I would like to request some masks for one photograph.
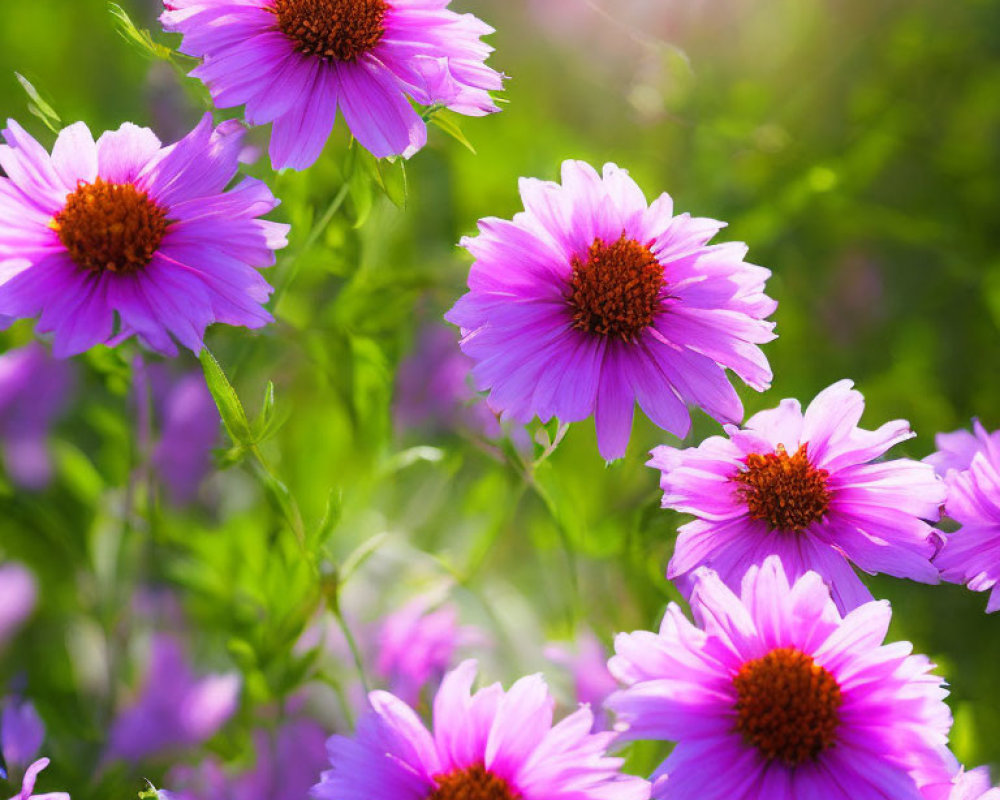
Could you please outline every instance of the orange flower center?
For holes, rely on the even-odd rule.
[[[732,478],[738,485],[737,492],[745,501],[752,518],[766,521],[772,530],[801,531],[813,522],[822,518],[828,510],[832,496],[827,486],[829,472],[814,468],[808,460],[806,444],[801,445],[793,456],[789,456],[783,445],[779,445],[774,453],[748,455],[745,468]]]
[[[271,10],[277,17],[278,27],[294,44],[297,51],[303,54],[317,57],[325,61],[353,61],[376,46],[385,33],[384,18],[389,5],[385,0],[276,0]]]
[[[470,767],[435,776],[437,787],[427,800],[520,800],[520,794],[516,792],[501,778],[486,770],[483,765],[477,764]]]
[[[662,266],[648,248],[623,234],[615,243],[607,244],[598,237],[590,247],[586,257],[575,256],[572,260],[569,303],[573,310],[573,327],[588,332],[633,342],[644,329],[650,326],[663,308],[661,292],[665,284]]]
[[[66,204],[50,223],[76,265],[95,272],[132,273],[147,266],[160,245],[169,224],[165,211],[144,193],[131,184],[110,183],[98,178],[92,183],[79,183],[78,188],[67,196]]]
[[[794,648],[777,648],[762,658],[744,663],[733,681],[739,697],[736,704],[737,718],[736,729],[747,743],[757,748],[767,760],[779,760],[790,768],[815,759],[823,752],[834,746],[839,725],[839,710],[843,701],[841,690],[833,676],[822,667],[814,663],[812,657]]]

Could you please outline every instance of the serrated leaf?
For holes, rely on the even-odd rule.
[[[199,355],[208,388],[214,399],[225,427],[231,438],[236,444],[249,445],[253,443],[251,428],[242,403],[218,362],[208,349],[204,348]]]

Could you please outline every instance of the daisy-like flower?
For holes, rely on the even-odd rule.
[[[938,582],[938,570],[930,563],[939,545],[938,535],[926,520],[938,521],[946,490],[929,465],[907,459],[874,462],[892,446],[915,435],[905,420],[890,421],[874,432],[857,427],[864,408],[863,396],[845,379],[823,390],[803,413],[797,400],[784,399],[778,407],[753,415],[742,429],[727,425],[727,437],[711,437],[695,448],[680,449],[664,446],[653,449],[649,465],[662,471],[663,506],[694,515],[697,519],[681,526],[667,576],[674,580],[705,564],[735,589],[749,566],[762,563],[770,554],[778,555],[793,578],[813,569],[829,584],[838,607],[846,611],[870,600],[872,596],[850,566],[928,583]]]
[[[462,350],[474,360],[473,378],[478,390],[490,389],[490,406],[525,424],[536,416],[574,422],[595,415],[599,450],[607,461],[625,455],[636,400],[653,423],[681,437],[691,428],[687,404],[697,405],[721,422],[742,421],[743,407],[724,370],[728,367],[757,391],[768,388],[772,373],[758,345],[774,338],[768,317],[777,305],[763,293],[769,271],[743,262],[746,246],[736,243],[707,245],[724,223],[674,214],[671,198],[665,193],[650,205],[628,173],[609,163],[601,175],[584,162],[567,161],[562,166],[562,185],[524,178],[519,187],[525,210],[510,221],[487,217],[479,222],[480,236],[461,241],[475,259],[469,274],[469,290],[445,316],[463,330]]]
[[[621,759],[604,756],[613,733],[591,734],[592,714],[585,706],[552,727],[554,702],[540,676],[523,677],[506,692],[497,683],[470,695],[476,672],[475,661],[465,661],[445,677],[434,701],[434,732],[430,734],[410,707],[386,691],[370,693],[371,710],[361,720],[354,738],[333,735],[327,744],[332,766],[311,793],[318,800],[557,800],[645,800],[649,797],[649,783],[639,778],[620,774]]]
[[[205,60],[190,74],[206,83],[218,108],[245,105],[246,119],[252,124],[273,123],[269,155],[274,168],[306,169],[318,158],[331,131],[339,107],[353,136],[376,157],[413,154],[426,143],[426,125],[407,97],[421,104],[445,106],[461,114],[478,116],[499,110],[488,92],[501,89],[503,76],[484,64],[492,49],[479,39],[494,30],[470,14],[460,15],[448,9],[450,0],[165,0],[164,28],[184,34],[180,51]]]
[[[1000,435],[987,433],[977,421],[975,435],[962,431],[937,436],[940,451],[925,459],[945,474],[945,483],[947,487],[946,514],[962,526],[959,530],[945,536],[944,545],[934,562],[945,581],[965,584],[973,591],[990,591],[987,614],[1000,610],[1000,562],[995,555],[1000,543]]]
[[[924,792],[925,800],[1000,800],[1000,789],[992,787],[989,770],[986,766],[972,770],[960,772],[952,782],[925,787]]]
[[[962,471],[969,468],[976,454],[991,449],[995,452],[1000,451],[1000,431],[990,432],[985,429],[978,419],[974,419],[972,431],[960,430],[949,433],[940,433],[935,436],[937,451],[924,459],[925,462],[931,464],[941,477],[945,477],[953,470]]]
[[[958,768],[946,745],[952,718],[944,699],[947,694],[926,657],[911,654],[910,643],[883,644],[892,613],[887,602],[873,600],[841,618],[819,574],[808,573],[790,585],[779,559],[770,557],[762,567],[747,571],[739,598],[710,569],[699,570],[691,603],[698,626],[688,621],[677,604],[669,605],[658,634],[644,631],[619,635],[609,669],[627,687],[611,696],[606,703],[618,716],[625,738],[676,741],[676,748],[653,774],[653,796],[665,800],[922,800],[920,787],[950,780]]]
[[[287,225],[256,219],[276,207],[277,201],[263,182],[248,177],[226,191],[236,172],[245,128],[233,120],[216,127],[207,113],[197,127],[181,141],[164,148],[151,130],[128,124],[95,140],[82,122],[62,130],[50,155],[13,120],[3,132],[7,145],[0,145],[0,165],[9,177],[0,178],[0,314],[16,317],[38,317],[36,331],[53,334],[53,352],[63,358],[99,344],[114,344],[134,334],[158,353],[177,355],[176,341],[198,353],[207,326],[214,322],[258,328],[272,320],[262,305],[272,290],[256,269],[274,264],[274,250],[286,246]]]

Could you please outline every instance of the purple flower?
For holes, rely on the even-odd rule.
[[[248,177],[226,191],[236,172],[245,129],[235,120],[214,128],[209,114],[186,138],[165,148],[150,130],[130,124],[102,135],[96,144],[85,124],[77,122],[61,132],[50,155],[13,120],[3,132],[8,145],[0,146],[0,165],[9,177],[0,179],[0,313],[18,317],[38,317],[37,332],[53,334],[53,351],[59,358],[81,352],[97,344],[115,344],[134,334],[158,353],[177,355],[176,341],[198,353],[207,326],[215,322],[259,328],[273,319],[262,306],[272,290],[256,269],[274,264],[274,250],[286,245],[287,225],[256,219],[278,205],[266,184]]]
[[[0,746],[2,750],[3,760],[8,769],[20,769],[28,766],[40,750],[45,736],[45,727],[34,706],[30,703],[18,697],[8,697],[4,703],[0,724]]]
[[[960,772],[952,782],[925,787],[923,791],[925,800],[1000,800],[1000,789],[992,788],[988,767],[980,767],[973,770]]]
[[[436,430],[450,430],[464,428],[490,439],[497,439],[504,434],[496,415],[473,389],[470,376],[472,361],[456,346],[457,340],[454,330],[434,323],[421,329],[413,352],[399,366],[394,407],[395,424],[398,431],[413,428],[430,428]]]
[[[179,640],[166,634],[156,634],[150,646],[150,661],[140,694],[136,701],[118,716],[110,730],[107,757],[134,762],[167,749],[194,746],[212,737],[236,711],[240,687],[239,676],[235,673],[211,675],[199,679],[193,674]]]
[[[42,758],[31,765],[27,770],[23,778],[21,792],[17,795],[13,796],[10,800],[70,800],[70,794],[63,792],[57,792],[41,794],[34,794],[34,789],[38,774],[46,768],[50,762],[48,758]]]
[[[987,434],[977,422],[975,438],[966,432],[938,435],[937,442],[941,451],[926,459],[946,474],[947,498],[945,502],[946,514],[962,526],[959,530],[945,536],[944,546],[934,560],[945,581],[967,584],[972,591],[990,591],[987,614],[1000,610],[1000,565],[996,557],[996,549],[1000,544],[1000,441],[995,434]]]
[[[73,366],[54,359],[42,344],[32,343],[0,355],[0,441],[2,441],[5,466],[12,481],[22,488],[35,490],[43,488],[51,481],[52,467],[48,446],[49,430],[66,406],[74,381]]]
[[[920,786],[949,781],[958,768],[946,745],[951,719],[942,680],[929,673],[933,666],[925,657],[913,655],[910,643],[883,644],[892,614],[886,601],[867,603],[841,618],[820,575],[808,573],[790,585],[779,559],[773,557],[747,572],[739,598],[709,569],[698,570],[692,606],[698,627],[689,622],[675,603],[668,607],[658,634],[644,631],[619,635],[609,669],[628,687],[609,698],[608,705],[627,728],[623,738],[675,741],[677,746],[653,775],[653,797],[713,800],[801,800],[808,797],[827,800],[921,800]]]
[[[744,263],[744,244],[707,245],[724,223],[674,214],[672,200],[664,193],[651,206],[627,172],[609,163],[602,176],[584,162],[566,161],[562,169],[562,185],[523,178],[519,187],[526,210],[509,221],[491,218],[479,221],[480,236],[462,240],[475,259],[469,274],[469,290],[445,317],[463,330],[462,350],[477,363],[472,373],[478,389],[491,389],[490,405],[523,424],[536,416],[574,422],[595,415],[599,451],[607,461],[625,455],[636,401],[655,424],[679,436],[691,428],[687,402],[701,407],[719,421],[734,422],[743,419],[743,406],[724,372],[727,367],[758,391],[768,388],[772,373],[758,345],[774,338],[768,317],[777,304],[763,293],[769,270]]]
[[[560,645],[551,645],[545,649],[546,658],[570,671],[573,677],[575,696],[579,703],[588,705],[594,713],[594,731],[610,729],[610,719],[602,707],[606,698],[618,688],[617,682],[607,669],[608,656],[605,647],[593,632],[586,630],[578,635],[575,648],[571,649]]]
[[[1000,431],[989,433],[977,419],[973,419],[973,431],[959,430],[949,433],[936,434],[935,441],[938,450],[923,460],[932,465],[940,476],[945,477],[952,470],[961,471],[969,469],[975,455],[980,452],[1000,452]]]
[[[316,778],[328,763],[325,744],[326,734],[320,724],[308,719],[296,719],[282,726],[273,734],[260,730],[254,733],[256,760],[250,770],[230,777],[215,760],[205,760],[197,768],[181,767],[171,770],[168,782],[176,790],[170,794],[181,800],[301,800],[306,797]]]
[[[424,596],[415,598],[383,619],[374,637],[375,660],[374,667],[378,676],[387,682],[392,693],[408,704],[415,707],[425,686],[438,684],[452,663],[455,651],[465,633],[459,626],[457,609],[450,602],[434,607],[433,598]]]
[[[488,91],[502,89],[502,76],[483,63],[493,49],[479,40],[493,30],[471,14],[460,15],[448,10],[449,0],[166,0],[161,20],[166,30],[184,33],[181,51],[205,61],[190,74],[206,83],[218,108],[246,105],[246,119],[253,125],[273,122],[269,156],[275,168],[305,169],[318,158],[333,127],[338,107],[354,137],[375,156],[410,155],[426,144],[426,124],[407,98],[426,105],[443,105],[461,114],[478,116],[499,110]]]
[[[930,466],[907,458],[871,463],[895,444],[914,436],[905,420],[896,420],[872,432],[857,427],[864,408],[863,396],[845,379],[823,390],[803,413],[797,400],[784,399],[778,407],[755,414],[742,429],[727,425],[727,437],[710,437],[696,448],[680,449],[665,446],[654,449],[649,465],[662,470],[663,506],[694,515],[697,519],[681,526],[667,575],[672,579],[684,576],[702,564],[712,567],[730,587],[736,588],[749,565],[759,565],[772,553],[779,556],[792,579],[814,569],[829,585],[839,609],[848,611],[872,598],[851,567],[936,584],[938,571],[931,563],[939,542],[935,531],[925,520],[938,520],[946,489]]]
[[[36,581],[32,573],[24,567],[16,563],[0,564],[0,648],[4,645],[18,630],[33,612],[37,601],[38,590]]]
[[[156,397],[160,418],[160,437],[153,453],[153,466],[166,488],[170,501],[177,506],[188,505],[196,499],[201,484],[212,467],[212,451],[218,442],[221,418],[201,373],[188,373],[177,379],[154,381],[154,386],[158,383]]]
[[[486,798],[504,800],[646,800],[650,786],[642,779],[620,774],[621,759],[603,755],[614,736],[610,733],[591,734],[592,714],[584,707],[553,727],[553,701],[541,676],[526,677],[516,682],[507,693],[496,683],[470,696],[476,672],[475,661],[465,661],[445,677],[435,699],[433,733],[429,733],[413,710],[393,695],[379,691],[370,693],[371,710],[360,720],[355,737],[332,736],[327,745],[333,767],[311,793],[316,800],[454,800],[458,798]]]

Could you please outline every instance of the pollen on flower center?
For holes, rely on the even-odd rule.
[[[376,46],[385,33],[384,18],[389,6],[385,0],[276,0],[271,10],[277,17],[278,27],[293,43],[298,52],[325,60],[353,61]]]
[[[834,746],[840,721],[839,712],[844,697],[834,677],[808,655],[794,648],[777,648],[761,658],[745,663],[733,680],[738,696],[736,705],[737,719],[736,728],[747,743],[756,747],[767,760],[779,760],[790,768],[814,760],[823,752]]]
[[[437,787],[427,800],[519,800],[520,794],[514,791],[506,781],[485,769],[483,765],[477,764],[470,767],[435,776]]]
[[[651,325],[663,308],[661,292],[665,282],[662,266],[648,248],[624,234],[616,242],[608,244],[599,238],[592,243],[586,257],[576,256],[572,259],[569,302],[573,312],[573,326],[580,330],[633,342],[643,330]]]
[[[68,195],[63,209],[55,215],[51,225],[74,262],[81,267],[96,272],[132,273],[147,266],[160,245],[169,223],[164,210],[145,193],[131,184],[106,182],[99,177],[92,183],[80,183],[75,191]]]
[[[745,468],[732,478],[738,485],[737,492],[745,500],[750,516],[755,519],[764,520],[772,530],[800,531],[824,516],[828,509],[832,496],[827,485],[829,474],[826,470],[814,468],[807,457],[807,444],[802,444],[791,457],[780,443],[774,453],[748,455]]]

